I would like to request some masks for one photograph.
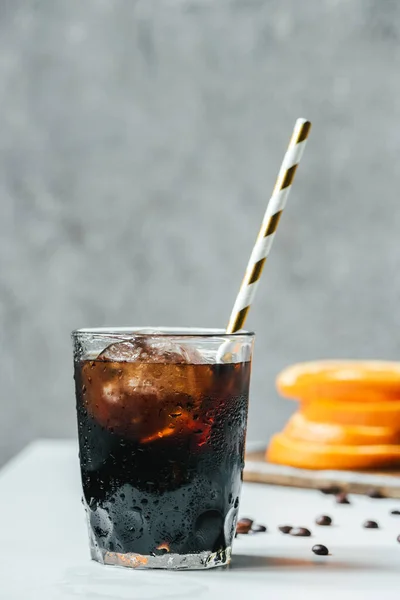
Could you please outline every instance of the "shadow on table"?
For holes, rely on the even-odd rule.
[[[374,570],[374,566],[368,563],[357,563],[349,561],[338,560],[333,557],[318,557],[307,559],[303,559],[292,557],[235,554],[232,558],[232,561],[228,568],[229,571],[233,570],[258,571],[272,569],[276,570],[281,568],[296,569],[328,569],[332,571],[336,569],[341,570],[345,569],[351,571]]]

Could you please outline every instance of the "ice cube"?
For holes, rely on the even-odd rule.
[[[109,345],[106,349],[102,351],[97,359],[104,360],[123,362],[134,362],[139,359],[143,351],[142,345],[138,343],[134,343],[134,340],[130,341],[125,341],[116,343]]]
[[[84,363],[82,370],[82,382],[85,389],[84,402],[88,411],[99,424],[116,433],[146,443],[174,435],[178,436],[194,434],[201,440],[200,431],[207,437],[210,429],[210,423],[203,424],[200,419],[202,402],[211,389],[213,381],[213,371],[210,365],[202,364],[202,356],[193,348],[188,349],[167,339],[153,338],[138,335],[131,339],[110,345],[100,354],[97,360]]]
[[[201,364],[207,362],[197,350],[187,344],[183,345],[173,341],[166,337],[160,336],[154,337],[141,335],[139,334],[129,340],[115,343],[107,347],[98,357],[99,360],[148,363]]]

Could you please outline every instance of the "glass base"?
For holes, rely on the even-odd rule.
[[[210,552],[206,551],[198,554],[188,554],[184,555],[167,553],[159,556],[151,555],[142,555],[134,553],[120,553],[103,550],[96,546],[91,545],[91,555],[92,559],[102,564],[123,567],[138,569],[145,569],[196,570],[213,568],[228,565],[231,559],[231,547],[215,552]]]

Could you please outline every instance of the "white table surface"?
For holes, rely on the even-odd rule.
[[[400,531],[400,517],[389,516],[390,508],[400,508],[400,501],[372,499],[351,495],[352,506],[335,505],[333,498],[316,491],[300,490],[255,484],[244,484],[241,503],[241,516],[249,516],[268,526],[269,533],[236,538],[231,567],[198,572],[137,571],[99,565],[89,559],[84,512],[81,502],[79,470],[76,444],[68,441],[39,441],[31,445],[0,472],[0,600],[64,600],[175,599],[201,600],[217,598],[254,600],[323,599],[328,598],[360,600],[400,599],[400,544],[395,541]],[[312,538],[297,538],[281,535],[276,526],[284,523],[308,527],[314,532]],[[331,557],[315,557],[310,548],[316,543],[324,543],[330,548]],[[320,513],[330,515],[334,520],[334,527],[315,527],[314,519]],[[382,527],[378,530],[365,530],[360,526],[365,519],[376,519]]]

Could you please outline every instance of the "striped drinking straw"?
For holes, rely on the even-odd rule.
[[[296,122],[290,142],[282,163],[274,189],[266,210],[262,225],[250,258],[243,281],[234,305],[226,332],[230,335],[240,330],[243,326],[256,292],[266,259],[271,249],[276,230],[290,191],[298,165],[302,156],[310,129],[312,124],[307,120],[300,118]]]

